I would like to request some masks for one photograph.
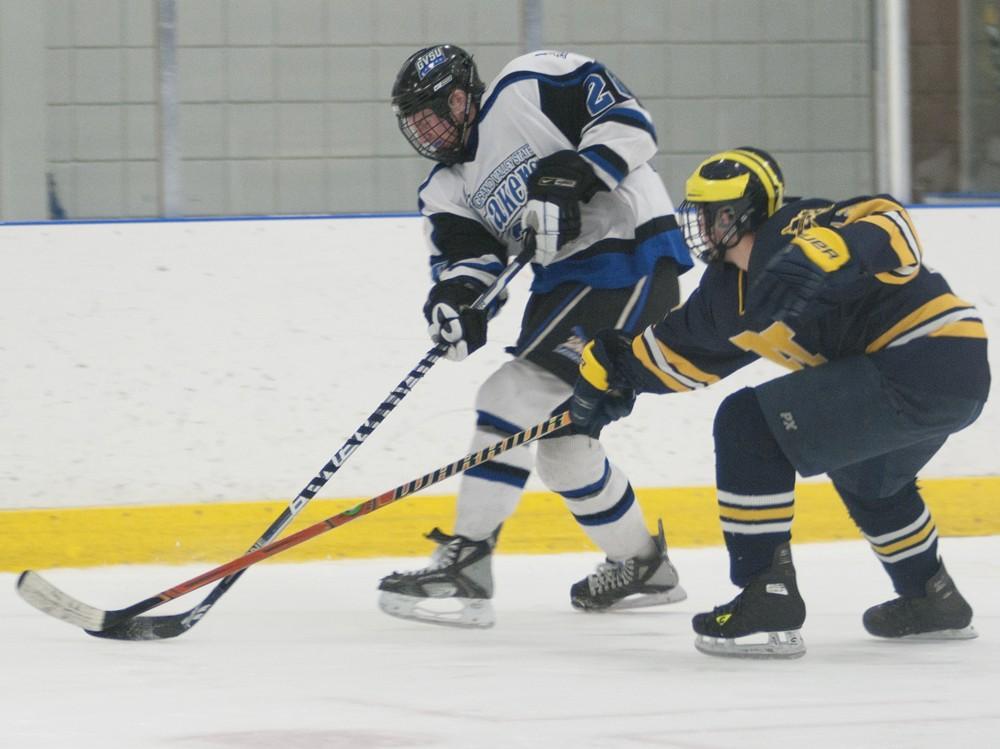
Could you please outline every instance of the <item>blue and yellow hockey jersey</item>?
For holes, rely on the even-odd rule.
[[[747,273],[729,263],[714,263],[707,268],[697,288],[685,303],[633,339],[629,361],[624,362],[628,378],[638,391],[663,393],[688,391],[708,386],[762,356],[794,371],[852,355],[898,351],[900,378],[917,387],[937,389],[983,398],[989,389],[988,372],[962,377],[950,376],[968,355],[983,356],[987,335],[976,307],[954,294],[942,276],[923,265],[921,247],[907,210],[890,196],[860,197],[836,203],[817,199],[795,200],[780,209],[757,230]],[[793,240],[823,247],[834,246],[850,255],[849,263],[831,272],[827,283],[807,314],[786,322],[776,321],[766,299],[755,293],[754,281],[771,258]],[[921,351],[920,364],[908,367],[906,353]],[[938,364],[929,371],[925,364],[929,358]]]

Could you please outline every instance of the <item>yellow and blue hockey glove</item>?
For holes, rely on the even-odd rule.
[[[624,381],[623,374],[615,364],[616,352],[631,346],[627,337],[613,330],[607,330],[600,333],[583,348],[579,375],[569,405],[571,421],[574,431],[598,438],[603,428],[612,422],[629,415],[633,409],[636,396],[635,390]]]

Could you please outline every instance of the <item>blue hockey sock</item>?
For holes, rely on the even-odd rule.
[[[783,453],[768,427],[753,390],[745,388],[727,397],[720,406],[715,419],[713,431],[716,453],[716,481],[723,534],[730,557],[730,578],[735,585],[744,588],[753,576],[769,567],[776,547],[790,540],[794,506],[795,470]]]
[[[865,499],[840,487],[836,487],[852,518],[861,530],[890,577],[896,592],[902,596],[924,596],[926,581],[936,573],[940,565],[936,526],[913,480],[891,497]]]

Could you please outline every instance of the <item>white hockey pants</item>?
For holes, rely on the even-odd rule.
[[[514,512],[534,462],[540,478],[550,490],[560,494],[584,531],[609,559],[620,560],[652,553],[654,546],[631,487],[624,473],[609,461],[599,441],[583,435],[554,436],[537,442],[537,462],[533,461],[531,445],[517,448],[464,474],[460,484],[454,532],[474,540],[485,539]],[[571,387],[554,375],[527,360],[515,359],[502,364],[480,387],[476,399],[477,425],[470,451],[476,450],[542,421],[571,394]]]

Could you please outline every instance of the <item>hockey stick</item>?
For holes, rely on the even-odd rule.
[[[248,551],[254,551],[275,539],[326,484],[352,454],[393,410],[446,351],[446,344],[437,344],[419,362],[321,469],[252,545]],[[197,624],[240,577],[242,571],[223,579],[198,605],[189,610],[172,615],[128,619],[127,625],[117,628],[106,628],[90,633],[100,637],[124,640],[157,640],[179,636]],[[474,309],[484,310],[497,299],[517,273],[529,263],[534,253],[534,233],[529,230],[523,241],[523,249],[505,268],[490,287],[486,289],[472,305]]]
[[[547,420],[440,468],[365,501],[280,540],[268,544],[126,608],[115,610],[102,610],[82,602],[61,591],[38,574],[30,570],[22,573],[17,582],[17,591],[25,601],[42,612],[84,629],[91,634],[99,634],[109,630],[125,628],[141,614],[217,580],[233,577],[250,566],[360,517],[382,508],[416,492],[483,463],[511,449],[532,442],[569,424],[569,411],[563,411]]]

